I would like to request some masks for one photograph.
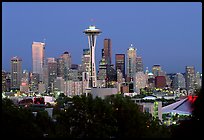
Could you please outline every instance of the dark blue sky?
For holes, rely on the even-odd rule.
[[[32,64],[31,45],[33,41],[42,41],[46,37],[46,57],[58,57],[65,51],[71,52],[72,58],[72,63],[81,64],[81,58],[84,48],[88,48],[88,38],[83,34],[83,30],[92,24],[101,29],[103,33],[97,38],[96,51],[96,64],[98,65],[99,61],[101,58],[101,50],[103,47],[103,42],[104,38],[110,38],[112,41],[112,62],[115,62],[115,53],[125,53],[131,42],[137,50],[137,55],[143,57],[144,68],[147,67],[151,68],[155,64],[160,64],[167,73],[174,72],[184,72],[186,64],[195,66],[196,71],[202,72],[202,3],[194,3],[190,2],[180,3],[177,2],[173,3],[161,3],[155,2],[151,3],[147,2],[143,3],[139,2],[111,2],[113,3],[105,2],[78,2],[74,3],[69,2],[65,3],[49,2],[37,2],[39,3],[27,2],[9,3],[3,2],[2,7],[2,69],[10,72],[10,58],[17,55],[23,59],[23,69],[32,70]]]

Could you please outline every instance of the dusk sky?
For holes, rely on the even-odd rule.
[[[131,43],[137,50],[137,55],[142,57],[144,66],[144,70],[147,66],[151,72],[151,67],[155,64],[160,64],[163,70],[168,73],[185,72],[185,66],[195,66],[195,70],[201,72],[202,70],[202,3],[198,2],[169,3],[169,2],[162,3],[154,2],[153,3],[147,2],[143,3],[139,2],[74,2],[59,2],[20,2],[16,3],[12,2],[2,2],[2,69],[10,72],[10,59],[14,56],[22,57],[22,67],[32,72],[32,60],[31,45],[33,41],[42,42],[45,37],[46,47],[45,49],[46,57],[58,57],[66,51],[70,52],[72,57],[72,63],[77,64],[81,64],[81,58],[83,53],[83,49],[88,48],[88,41],[87,36],[83,34],[83,30],[87,28],[90,25],[94,25],[103,31],[97,38],[96,49],[96,64],[98,65],[101,58],[101,50],[103,47],[103,40],[109,37],[112,41],[112,62],[115,66],[115,54],[120,53],[124,53],[126,56],[127,50]]]

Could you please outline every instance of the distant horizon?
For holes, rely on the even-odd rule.
[[[153,64],[159,64],[166,73],[185,73],[185,66],[195,66],[195,72],[202,72],[202,3],[196,2],[190,2],[186,3],[182,2],[160,2],[156,3],[148,2],[143,3],[133,2],[124,3],[116,2],[91,2],[87,4],[87,2],[58,3],[46,2],[20,2],[2,2],[2,70],[10,72],[10,61],[12,57],[17,56],[22,59],[22,70],[25,69],[32,73],[32,51],[31,46],[32,42],[46,42],[45,48],[46,58],[51,57],[57,58],[66,51],[72,54],[72,64],[81,64],[81,59],[84,49],[88,48],[88,41],[87,36],[83,34],[83,30],[92,24],[103,31],[97,38],[96,47],[96,58],[97,72],[99,63],[101,59],[101,50],[103,47],[103,39],[110,38],[112,42],[112,63],[115,67],[115,54],[124,54],[127,56],[127,51],[131,43],[137,50],[137,56],[142,56],[144,72],[147,66],[151,72]]]

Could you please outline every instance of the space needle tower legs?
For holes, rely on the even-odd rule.
[[[89,86],[90,88],[95,87],[97,87],[97,79],[96,72],[95,57],[95,50],[96,42],[97,34],[98,36],[101,32],[101,30],[96,28],[94,27],[96,26],[89,26],[89,28],[84,30],[83,33],[84,33],[88,36],[88,40],[90,52],[90,61],[89,76],[88,75],[89,79]]]

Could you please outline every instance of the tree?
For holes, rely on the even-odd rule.
[[[39,128],[35,123],[35,119],[33,114],[28,109],[17,107],[19,106],[14,105],[12,101],[10,99],[4,98],[6,99],[2,99],[2,125],[1,123],[2,130],[2,136],[4,136],[7,138],[17,137],[22,138],[33,138],[37,137],[39,138],[43,137],[43,134],[40,130],[39,132]]]
[[[181,121],[179,125],[177,126],[172,126],[172,137],[175,138],[181,137],[184,138],[198,138],[202,137],[202,133],[204,121],[203,122],[204,115],[203,117],[204,112],[203,107],[204,100],[203,96],[202,89],[197,93],[197,99],[193,102],[192,106],[193,110],[192,113],[192,117],[190,119]]]

